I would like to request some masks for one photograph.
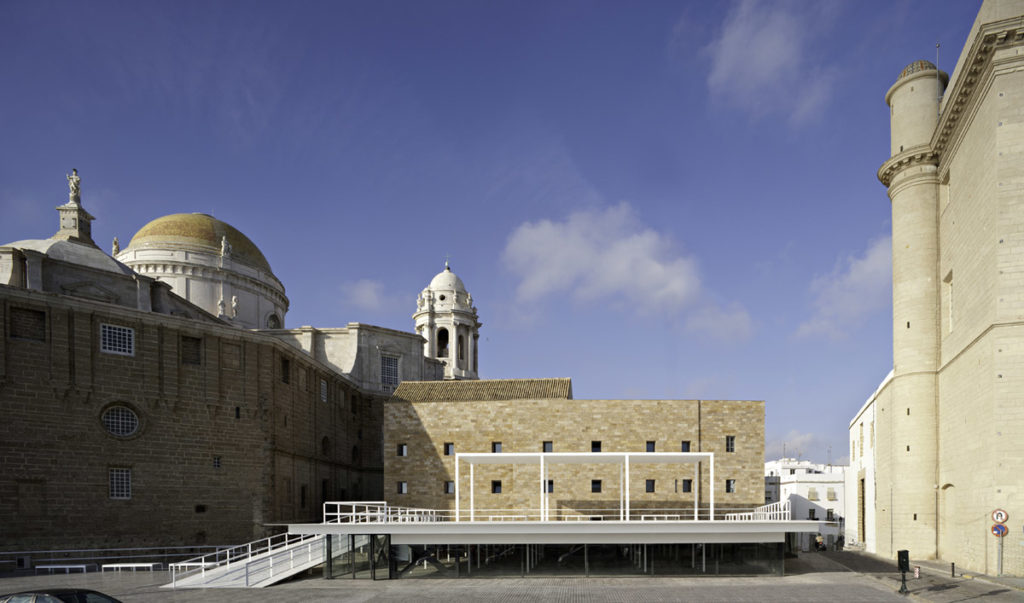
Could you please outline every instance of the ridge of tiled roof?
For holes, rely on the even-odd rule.
[[[502,400],[533,399],[572,399],[571,378],[549,378],[542,379],[453,380],[435,381],[403,381],[396,389],[391,398],[392,401],[423,402],[493,401]]]

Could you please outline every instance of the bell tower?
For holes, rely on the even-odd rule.
[[[458,276],[453,273],[447,261],[444,270],[436,275],[417,298],[417,309],[413,316],[416,332],[425,339],[424,356],[443,362],[445,379],[478,379],[478,355],[479,329],[482,325],[478,319],[477,309],[473,305],[473,299]]]
[[[892,547],[919,551],[920,556],[934,558],[936,552],[937,416],[940,331],[939,320],[939,155],[931,145],[938,120],[939,103],[949,77],[928,61],[914,61],[904,69],[886,95],[891,121],[891,156],[879,169],[879,178],[886,187],[891,201],[893,286],[893,397],[878,415],[879,441],[892,443],[887,450],[876,450],[878,482],[892,485],[892,492],[878,492],[877,528],[880,553],[894,555],[896,551],[888,550],[890,539],[880,534],[898,533],[902,539]]]

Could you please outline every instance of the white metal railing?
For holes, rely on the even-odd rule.
[[[790,502],[787,498],[787,500],[769,504],[758,507],[750,512],[727,513],[725,517],[725,521],[789,521],[791,518],[791,511]]]
[[[465,511],[461,515],[461,521],[480,522],[525,521],[589,521],[594,520],[615,521],[787,521],[791,518],[789,500],[746,510],[724,509],[715,510],[713,518],[709,506],[695,508],[689,505],[682,507],[666,507],[632,508],[627,516],[618,508],[564,508],[543,510],[538,508],[476,508],[471,519]],[[393,506],[385,502],[325,502],[324,507],[324,523],[378,523],[441,522],[455,522],[456,511]]]
[[[159,563],[163,566],[177,560],[187,559],[205,551],[215,551],[229,547],[222,545],[197,545],[193,546],[175,546],[85,549],[65,549],[10,551],[0,551],[0,564],[9,564],[14,567],[5,569],[16,569],[27,570],[38,564],[69,563],[89,563],[100,565],[104,563],[135,562]]]
[[[324,502],[323,507],[324,523],[401,523],[447,521],[439,515],[444,512],[431,509],[391,506],[381,500],[372,502]]]
[[[250,562],[261,556],[271,556],[275,551],[279,552],[304,542],[312,555],[313,548],[317,550],[322,558],[323,552],[322,536],[312,535],[279,534],[278,535],[237,546],[224,548],[208,554],[168,565],[172,576],[172,586],[176,586],[178,581],[199,574],[205,583],[207,573],[222,567],[227,571],[217,572],[217,579],[231,580],[230,576],[232,567],[248,576],[250,571],[247,567]],[[273,576],[273,569],[269,574]]]

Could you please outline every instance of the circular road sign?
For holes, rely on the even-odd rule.
[[[991,528],[992,534],[997,537],[1001,537],[1005,536],[1008,532],[1008,528],[1003,524],[993,524]]]
[[[1005,510],[997,509],[992,512],[991,516],[993,521],[1000,524],[1005,523],[1008,519],[1008,514]]]

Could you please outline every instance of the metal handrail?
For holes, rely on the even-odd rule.
[[[324,507],[324,523],[376,523],[443,522],[455,521],[455,511],[392,506],[384,502],[325,502]],[[752,508],[748,511],[738,511],[731,509],[717,509],[712,518],[709,507],[644,507],[631,509],[626,521],[790,521],[790,504],[788,500]],[[611,521],[623,521],[620,509],[604,507],[561,509],[553,514],[549,511],[543,514],[540,508],[476,508],[471,522],[516,521],[582,521],[596,519]]]
[[[172,575],[172,586],[176,585],[177,581],[200,573],[205,578],[207,571],[223,566],[230,568],[233,563],[237,564],[261,555],[269,554],[276,550],[304,541],[317,539],[318,535],[298,535],[285,533],[273,536],[237,546],[226,548],[181,562],[169,564],[168,568]]]

